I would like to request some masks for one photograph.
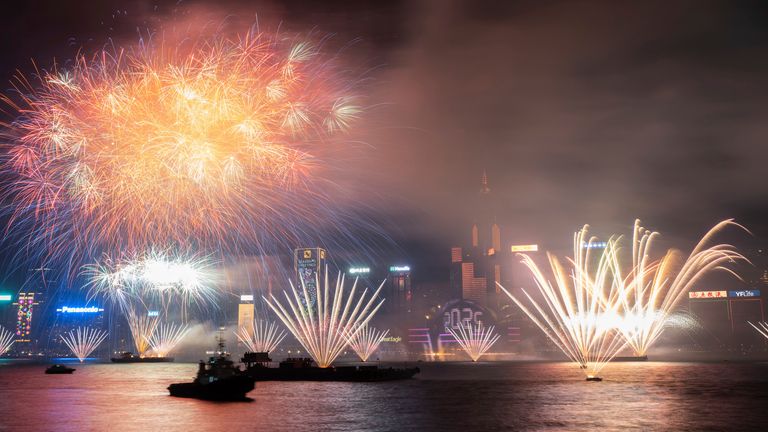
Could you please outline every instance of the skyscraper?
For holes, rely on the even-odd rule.
[[[17,302],[12,303],[17,306],[18,306],[17,311],[15,331],[16,337],[16,343],[27,343],[31,342],[31,338],[33,318],[34,307],[40,303],[35,299],[35,295],[40,293],[28,292],[19,293]]]
[[[405,317],[411,311],[413,295],[411,281],[411,270],[409,266],[396,265],[390,266],[388,275],[385,306],[390,315],[401,318]]]
[[[453,247],[451,251],[451,290],[460,298],[473,301],[486,306],[495,306],[498,301],[499,290],[496,282],[503,284],[509,272],[507,267],[511,264],[509,251],[504,245],[501,226],[496,222],[495,205],[489,184],[487,173],[483,171],[479,193],[475,198],[473,207],[475,210],[470,231],[470,248]]]
[[[299,248],[294,250],[294,271],[296,275],[296,280],[297,288],[300,290],[303,281],[310,299],[304,299],[310,303],[314,303],[318,280],[324,277],[323,271],[325,267],[326,259],[326,251],[321,248],[317,247],[315,248]]]

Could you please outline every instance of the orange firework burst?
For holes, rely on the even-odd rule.
[[[290,237],[291,225],[301,218],[312,219],[324,205],[323,189],[315,186],[333,135],[345,130],[361,111],[330,63],[312,43],[251,31],[234,39],[218,35],[175,43],[169,41],[77,57],[69,68],[40,73],[40,86],[32,86],[21,76],[16,87],[22,99],[3,98],[19,115],[12,123],[3,126],[8,149],[3,163],[10,183],[7,188],[11,226],[23,226],[24,238],[34,249],[76,263],[100,253],[147,250],[156,245],[186,247],[236,247],[245,243],[259,248],[271,240]]]

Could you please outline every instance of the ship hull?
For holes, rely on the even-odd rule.
[[[76,369],[72,368],[60,369],[55,369],[49,368],[45,370],[45,374],[72,374]]]
[[[419,368],[388,368],[384,369],[374,368],[321,368],[315,367],[293,368],[273,368],[257,366],[247,369],[245,373],[257,381],[335,381],[358,382],[378,382],[410,379],[420,372]]]
[[[236,376],[204,384],[200,384],[196,382],[190,383],[179,383],[171,384],[168,388],[170,395],[175,397],[190,398],[218,401],[248,401],[246,394],[254,389],[255,385],[255,379],[245,376]]]
[[[610,361],[613,362],[641,362],[648,361],[648,357],[647,355],[645,356],[621,356],[615,357]]]
[[[112,363],[150,363],[171,362],[175,361],[173,357],[146,357],[142,358],[138,357],[134,357],[130,358],[111,358]]]

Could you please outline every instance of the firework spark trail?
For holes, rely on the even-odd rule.
[[[15,341],[14,338],[13,332],[10,331],[1,326],[0,327],[0,355],[2,355],[8,351]]]
[[[340,216],[328,203],[328,190],[334,182],[324,176],[326,160],[343,153],[335,138],[362,114],[354,96],[347,93],[352,84],[316,44],[279,35],[271,36],[253,29],[232,39],[220,34],[181,35],[177,40],[158,40],[77,57],[68,67],[39,72],[40,83],[33,85],[25,76],[16,77],[14,95],[2,98],[8,110],[17,113],[15,121],[1,124],[0,136],[7,147],[0,165],[4,178],[3,198],[11,232],[25,246],[21,249],[74,269],[100,255],[139,254],[161,244],[183,249],[235,252],[244,249],[266,251],[306,234],[305,226],[323,224]]]
[[[547,254],[554,280],[554,284],[547,279],[542,271],[528,255],[521,254],[523,264],[529,269],[544,301],[536,301],[525,289],[521,290],[531,307],[497,283],[497,284],[530,318],[569,359],[578,364],[588,376],[596,376],[608,362],[626,346],[626,341],[612,323],[619,310],[619,297],[612,281],[617,277],[612,270],[611,261],[613,248],[607,248],[600,256],[595,267],[591,255],[595,238],[587,238],[589,227],[585,227],[574,235],[574,259],[569,259],[570,271],[552,254]]]
[[[245,344],[250,352],[273,352],[286,336],[286,331],[278,328],[276,322],[268,322],[260,320],[256,320],[249,326],[242,326],[234,333],[242,343]]]
[[[133,309],[129,309],[126,316],[134,343],[138,356],[142,358],[145,357],[152,346],[150,341],[156,330],[159,322],[158,317],[149,317],[146,313],[142,314],[138,313]]]
[[[749,324],[764,337],[768,340],[768,323],[766,322],[757,322],[757,324],[753,324],[753,323],[748,321]],[[2,352],[1,350],[0,353]]]
[[[670,316],[678,304],[704,275],[714,270],[724,270],[738,276],[722,265],[745,259],[732,245],[720,244],[707,247],[711,242],[714,235],[730,225],[744,228],[730,220],[721,221],[705,234],[687,258],[676,250],[670,250],[659,260],[652,260],[651,255],[653,240],[660,234],[646,230],[640,226],[640,220],[635,220],[632,244],[632,266],[625,276],[614,279],[620,304],[618,327],[637,356],[645,356],[648,350],[661,335]],[[613,266],[617,275],[625,275],[620,266],[618,242],[609,242],[609,247],[615,250],[611,253]]]
[[[323,286],[318,279],[316,286],[316,303],[307,305],[300,299],[309,298],[306,285],[302,282],[300,291],[290,282],[292,298],[287,291],[283,291],[287,308],[272,295],[271,299],[263,298],[304,348],[312,357],[319,367],[324,368],[329,367],[347,345],[348,338],[352,338],[367,324],[383,303],[383,299],[373,306],[384,283],[380,285],[367,302],[365,300],[368,289],[364,290],[355,304],[354,300],[358,280],[357,277],[348,295],[344,293],[344,275],[340,273],[337,277],[335,290],[331,289],[326,268]]]
[[[108,334],[106,331],[90,328],[82,328],[78,327],[77,329],[69,332],[67,336],[61,334],[60,337],[78,359],[81,363],[104,341]]]
[[[189,330],[188,325],[183,324],[165,323],[161,323],[156,326],[154,331],[147,341],[150,345],[153,353],[158,357],[166,357],[181,341],[185,337]]]
[[[456,340],[465,352],[469,355],[473,362],[477,362],[479,358],[487,352],[499,339],[500,335],[495,333],[494,325],[486,329],[482,324],[473,326],[472,322],[461,322],[456,330],[447,326],[446,329]]]
[[[356,332],[354,336],[347,338],[348,343],[362,361],[366,362],[370,356],[374,353],[384,339],[388,334],[390,330],[382,331],[364,324],[363,328]]]

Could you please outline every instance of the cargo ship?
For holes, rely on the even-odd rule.
[[[241,360],[246,367],[244,373],[258,381],[336,381],[359,382],[377,382],[410,379],[420,372],[419,368],[381,368],[376,365],[340,366],[322,368],[315,366],[311,358],[289,358],[278,363],[278,367],[270,367],[272,361],[267,353],[260,353],[246,352]]]

